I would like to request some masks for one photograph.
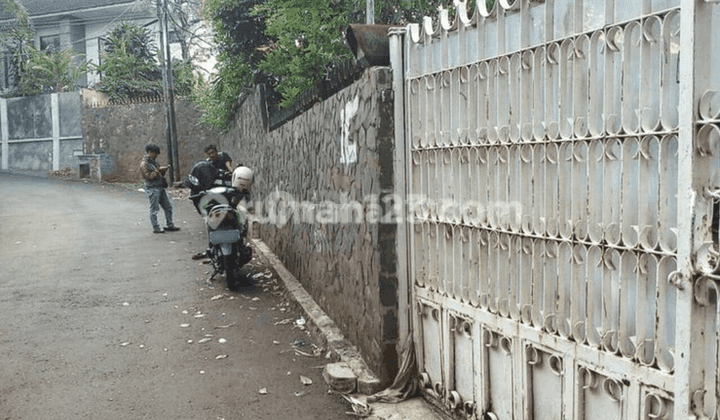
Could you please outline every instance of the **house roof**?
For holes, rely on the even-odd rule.
[[[28,13],[32,17],[38,17],[44,15],[62,13],[71,13],[109,6],[121,5],[123,4],[130,5],[136,1],[132,0],[55,0],[51,1],[45,0],[19,0],[21,4],[25,7]]]
[[[149,2],[138,0],[15,0],[23,5],[30,16],[31,20],[51,18],[55,16],[70,15],[74,15],[79,17],[86,16],[96,16],[103,13],[112,14],[117,13],[118,10],[133,10],[135,13],[148,10]],[[13,19],[13,16],[0,7],[0,21]]]

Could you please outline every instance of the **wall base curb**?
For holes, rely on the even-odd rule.
[[[301,308],[305,315],[308,327],[312,329],[331,353],[334,360],[339,360],[348,364],[357,377],[357,394],[370,395],[382,390],[382,384],[368,366],[354,345],[346,340],[342,332],[333,321],[314,300],[301,284],[264,242],[258,239],[249,239],[259,252],[259,256],[275,269],[290,296]]]

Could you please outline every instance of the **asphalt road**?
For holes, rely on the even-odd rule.
[[[206,238],[202,221],[188,200],[175,200],[176,222],[182,231],[162,235],[152,234],[147,215],[147,203],[143,194],[128,187],[0,174],[0,419],[209,419],[349,419],[348,407],[340,396],[329,394],[320,370],[328,362],[312,337],[295,325],[298,318],[287,301],[275,274],[255,258],[246,271],[254,284],[235,292],[226,291],[224,282],[207,283],[209,267],[189,258],[205,247]],[[304,386],[300,375],[313,381]]]

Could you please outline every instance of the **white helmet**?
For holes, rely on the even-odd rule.
[[[250,168],[243,166],[239,166],[233,171],[232,178],[232,186],[239,190],[249,190],[252,185],[254,177],[254,172]]]

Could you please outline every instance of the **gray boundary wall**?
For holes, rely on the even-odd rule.
[[[0,137],[1,143],[0,154],[1,170],[13,169],[39,171],[57,170],[68,167],[77,167],[82,149],[82,128],[80,122],[80,97],[77,91],[64,93],[40,95],[18,98],[0,99]]]
[[[390,69],[377,67],[366,71],[360,80],[277,129],[268,133],[263,126],[263,102],[259,92],[248,98],[239,110],[235,126],[223,136],[219,146],[230,153],[236,163],[242,163],[255,169],[253,196],[259,221],[259,235],[356,346],[379,379],[386,384],[395,376],[397,365],[397,281],[395,249],[397,226],[394,222],[393,153],[394,147],[393,124],[392,74]]]

